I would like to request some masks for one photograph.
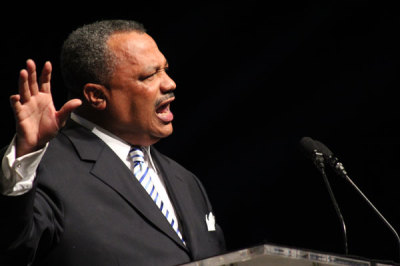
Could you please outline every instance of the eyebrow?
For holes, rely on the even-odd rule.
[[[146,71],[150,72],[154,71],[158,71],[169,67],[169,64],[167,60],[165,60],[165,64],[162,66],[155,65],[147,67],[146,70]]]

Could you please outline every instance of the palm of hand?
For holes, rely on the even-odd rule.
[[[52,71],[50,62],[46,62],[43,68],[40,80],[41,85],[39,86],[37,80],[35,63],[31,60],[27,60],[27,70],[20,71],[19,86],[19,94],[10,96],[11,103],[16,119],[16,156],[18,157],[37,150],[41,148],[56,135],[58,131],[64,124],[70,113],[76,108],[81,105],[81,100],[75,99],[69,101],[58,111],[55,109],[50,89],[51,70]]]
[[[17,122],[16,131],[17,129],[17,135],[23,137],[27,145],[31,146],[35,146],[39,148],[43,146],[52,138],[56,135],[60,127],[60,123],[57,118],[56,113],[51,94],[39,92],[39,93],[30,97],[29,101],[22,104],[15,110],[15,114]]]

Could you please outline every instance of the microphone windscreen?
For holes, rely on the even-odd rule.
[[[317,149],[324,154],[324,155],[330,157],[328,156],[333,156],[333,152],[325,145],[322,142],[315,140],[315,146],[316,144],[318,148]]]
[[[315,150],[318,150],[318,147],[313,139],[309,137],[303,137],[299,142],[301,150],[304,152],[307,157],[312,158],[315,152]]]

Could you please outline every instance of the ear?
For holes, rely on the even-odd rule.
[[[99,110],[103,110],[106,108],[107,100],[108,90],[105,86],[98,84],[91,83],[87,83],[84,87],[83,90],[83,94],[85,98],[89,105],[95,109]]]

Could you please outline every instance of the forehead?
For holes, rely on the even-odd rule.
[[[124,32],[122,33],[117,33],[110,36],[107,42],[109,48],[117,57],[119,62],[123,63],[124,62],[132,64],[154,64],[158,63],[162,64],[162,61],[165,61],[165,58],[159,50],[157,45],[153,38],[146,33],[134,32]]]

